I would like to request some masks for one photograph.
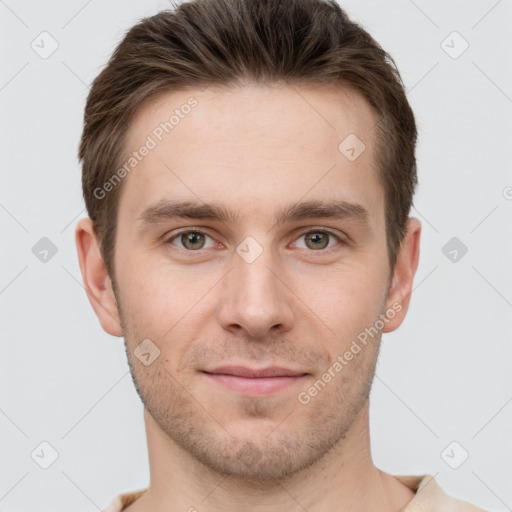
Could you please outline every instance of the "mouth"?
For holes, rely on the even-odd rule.
[[[261,369],[254,369],[238,366],[224,366],[208,371],[203,371],[207,378],[213,382],[238,393],[253,396],[262,396],[275,393],[303,381],[308,374],[307,373],[279,367],[269,367]]]

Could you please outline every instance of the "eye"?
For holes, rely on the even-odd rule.
[[[178,246],[182,249],[191,251],[195,251],[208,248],[213,247],[215,243],[212,238],[208,235],[202,232],[194,230],[188,231],[183,231],[175,235],[168,240],[168,242]],[[212,242],[208,247],[206,244],[208,239]],[[175,240],[180,243],[174,243]]]
[[[298,240],[304,239],[304,244],[301,248],[310,249],[315,251],[328,249],[340,242],[342,242],[341,238],[333,233],[325,230],[313,230],[308,232],[301,235]],[[330,246],[330,242],[334,242]]]
[[[186,251],[194,252],[204,249],[215,247],[215,242],[210,236],[203,232],[198,230],[189,230],[180,232],[172,236],[167,242],[172,244]],[[341,237],[329,231],[322,229],[315,229],[302,234],[297,240],[305,239],[303,244],[296,242],[296,246],[300,248],[316,251],[322,251],[329,249],[343,241]]]

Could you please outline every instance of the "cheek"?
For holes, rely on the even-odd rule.
[[[209,307],[210,299],[204,295],[215,283],[218,279],[215,275],[201,275],[191,269],[179,270],[167,268],[163,265],[156,266],[148,262],[125,260],[119,270],[120,301],[126,330],[125,337],[133,349],[144,339],[149,339],[156,344],[164,355],[169,355],[173,361],[184,352],[205,321],[211,317],[204,309]]]
[[[382,276],[379,271],[378,267],[369,265],[340,265],[326,272],[310,275],[303,273],[296,281],[297,294],[308,309],[319,317],[340,339],[345,339],[348,334],[353,334],[373,323],[380,313],[384,303],[385,296]]]
[[[132,343],[136,343],[139,338],[148,338],[158,343],[163,333],[173,325],[173,319],[176,314],[168,297],[169,289],[164,280],[153,279],[154,274],[145,270],[144,266],[139,264],[130,265],[130,261],[125,261],[120,267],[118,273],[118,284],[120,291],[120,303],[126,330],[125,337],[131,338]]]

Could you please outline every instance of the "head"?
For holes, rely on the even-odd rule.
[[[93,84],[87,103],[79,154],[83,167],[83,190],[89,217],[77,227],[77,242],[83,276],[91,302],[106,332],[124,337],[134,382],[154,425],[194,458],[217,472],[261,479],[281,478],[309,466],[338,444],[367,405],[382,333],[398,328],[406,314],[412,282],[418,261],[420,225],[409,214],[416,182],[416,124],[398,72],[390,56],[332,0],[195,0],[141,21],[129,31]],[[243,393],[226,387],[209,373],[225,365],[286,367],[302,375],[284,389],[262,395]]]

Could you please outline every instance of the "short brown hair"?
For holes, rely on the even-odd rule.
[[[82,184],[86,207],[100,241],[102,255],[110,275],[114,278],[114,254],[118,206],[122,183],[99,199],[97,192],[122,164],[127,131],[136,111],[149,99],[161,93],[208,85],[233,86],[249,81],[255,84],[288,83],[310,85],[338,85],[351,87],[363,95],[376,112],[376,163],[385,195],[388,256],[392,271],[403,238],[417,180],[415,150],[417,134],[414,116],[407,99],[401,77],[393,60],[361,26],[351,20],[334,0],[191,0],[142,20],[130,29],[115,50],[107,65],[94,81],[86,103],[83,132],[79,149],[79,158],[82,163]]]

